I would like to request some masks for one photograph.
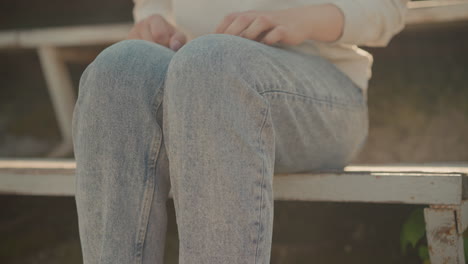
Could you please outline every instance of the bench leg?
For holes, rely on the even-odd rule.
[[[49,46],[44,46],[39,48],[38,52],[42,68],[47,84],[53,105],[56,117],[62,137],[62,143],[55,149],[49,153],[49,157],[59,157],[69,155],[73,150],[71,125],[74,106],[76,100],[69,72],[67,70],[64,62],[59,53],[58,48]]]
[[[429,208],[425,208],[424,214],[426,225],[426,231],[431,264],[465,264],[465,258],[464,258],[462,230],[459,230],[459,226],[457,220],[460,210],[460,206],[432,206]]]

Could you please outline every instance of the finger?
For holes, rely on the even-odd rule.
[[[239,12],[234,12],[236,13],[232,13],[224,17],[222,21],[218,26],[215,31],[215,33],[220,34],[224,32],[227,28],[234,20],[237,17],[238,13]]]
[[[278,26],[274,28],[264,36],[261,42],[268,45],[272,45],[279,42],[285,37],[286,33],[286,29],[282,26]]]
[[[139,32],[142,27],[142,25],[140,24],[135,24],[130,31],[127,36],[127,39],[141,39],[141,37]]]
[[[180,49],[186,42],[186,38],[184,34],[178,31],[176,31],[172,36],[170,39],[169,43],[169,47],[173,50],[176,51]]]
[[[126,38],[127,39],[138,39],[138,35],[136,31],[136,29],[135,31],[133,27],[132,29],[128,34]]]
[[[162,20],[158,21],[154,20],[152,20],[149,26],[149,30],[150,30],[153,42],[157,43],[164,46],[168,47],[171,34],[174,31],[171,25],[170,25],[166,22]]]
[[[250,24],[254,21],[255,17],[256,16],[243,14],[238,16],[234,19],[234,20],[223,33],[233,35],[238,35],[247,28],[248,28]]]
[[[258,16],[241,34],[240,36],[248,39],[255,40],[261,33],[265,31],[270,30],[274,27],[274,24],[267,18],[263,16]]]
[[[154,42],[154,40],[151,32],[149,27],[147,25],[140,30],[139,31],[139,38],[147,41]]]

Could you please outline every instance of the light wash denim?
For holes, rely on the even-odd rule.
[[[179,264],[269,264],[273,227],[273,173],[291,173],[344,168],[362,147],[367,137],[368,125],[367,95],[333,65],[319,56],[308,55],[230,35],[210,34],[193,39],[177,52],[157,44],[141,40],[125,40],[108,47],[87,67],[80,80],[79,95],[73,118],[73,136],[77,166],[76,177],[76,200],[83,257],[86,264],[159,264],[163,263],[167,219],[166,204],[170,187],[173,192],[179,236]]]

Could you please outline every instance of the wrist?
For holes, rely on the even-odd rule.
[[[322,4],[320,5],[310,5],[300,8],[300,16],[304,22],[301,24],[305,33],[306,39],[319,41],[324,42],[333,42],[339,39],[342,34],[344,26],[344,16],[339,8],[332,4]]]

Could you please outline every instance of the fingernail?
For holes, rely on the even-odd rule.
[[[172,50],[176,51],[181,48],[182,44],[180,41],[176,40],[175,40],[171,42],[170,47]]]

